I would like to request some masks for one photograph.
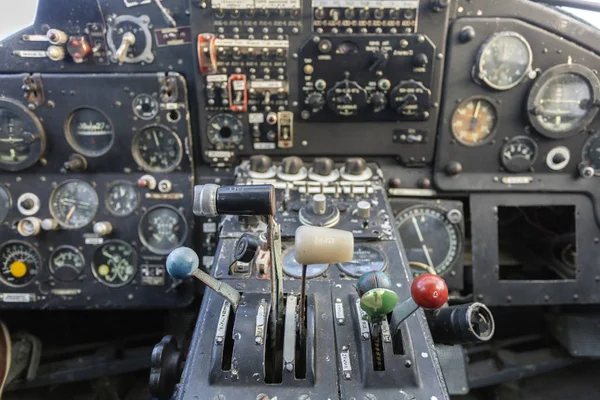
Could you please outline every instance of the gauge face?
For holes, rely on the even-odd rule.
[[[108,152],[112,146],[115,134],[113,126],[109,118],[101,112],[92,108],[80,108],[72,112],[67,121],[65,129],[67,140],[74,150],[89,157],[98,157]]]
[[[520,35],[514,32],[501,32],[489,38],[482,46],[478,54],[477,65],[477,78],[493,89],[500,90],[506,90],[514,87],[520,83],[527,75],[531,68],[532,58],[532,51],[527,41]]]
[[[481,98],[473,98],[463,101],[457,108],[452,117],[451,126],[452,132],[456,140],[465,145],[470,146],[481,145],[491,138],[495,130],[497,122],[497,115],[496,108],[488,100]]]
[[[596,134],[589,138],[584,147],[582,152],[582,156],[583,162],[591,166],[595,171],[595,175],[600,175],[600,133],[596,133]]]
[[[114,62],[134,63],[139,62],[153,62],[153,56],[151,51],[152,41],[152,37],[148,25],[150,21],[147,16],[137,17],[129,15],[122,15],[108,20],[107,40],[108,46],[111,51],[111,60]],[[127,52],[121,55],[121,51],[126,51]],[[119,56],[122,57],[120,61]]]
[[[210,119],[208,123],[207,134],[209,142],[219,148],[231,147],[239,145],[241,143],[243,135],[243,126],[241,121],[236,117],[230,114],[217,114]]]
[[[45,150],[45,133],[42,126],[37,117],[21,104],[10,100],[2,99],[0,102],[0,169],[8,171],[17,171],[22,170],[31,166],[37,162]]]
[[[3,244],[0,248],[0,281],[11,286],[23,286],[31,282],[38,274],[41,270],[41,258],[37,250],[27,243],[18,241],[13,241]]]
[[[302,278],[302,265],[297,262],[295,258],[295,252],[293,247],[290,247],[283,253],[282,258],[282,268],[285,274],[292,277],[297,278]],[[326,272],[329,266],[328,264],[316,264],[312,265],[307,265],[306,276],[309,279],[319,276]]]
[[[86,182],[81,180],[70,180],[62,183],[55,189],[50,198],[50,212],[53,218],[65,229],[80,229],[92,222],[98,210],[99,202],[98,195],[92,186]]]
[[[379,250],[373,247],[365,245],[356,245],[354,251],[354,255],[352,261],[337,264],[338,268],[347,275],[356,278],[358,278],[365,273],[373,271],[384,271],[387,264],[386,256]]]
[[[53,276],[62,281],[73,281],[82,273],[85,267],[85,259],[79,250],[71,246],[60,246],[51,254],[49,262],[49,269]]]
[[[96,250],[92,264],[92,271],[95,278],[101,283],[110,287],[121,287],[126,285],[133,280],[137,272],[137,256],[134,249],[128,244],[122,241],[114,240],[106,243]]]
[[[596,76],[584,66],[566,65],[560,70],[553,68],[542,75],[532,88],[528,99],[529,119],[536,130],[546,136],[553,138],[560,138],[575,134],[587,125],[597,113],[597,108],[594,104],[598,98],[598,92],[600,88],[600,82]],[[580,68],[585,68],[588,72],[584,74]],[[577,67],[575,71],[571,69]]]
[[[447,211],[441,208],[426,206],[414,206],[403,211],[396,217],[399,231],[409,262],[418,262],[434,268],[438,275],[442,275],[452,267],[459,256],[462,245],[462,240],[459,227],[448,220],[446,215]],[[423,269],[412,267],[414,274],[420,274],[427,271]]]
[[[138,118],[145,120],[150,120],[156,117],[159,111],[159,105],[157,100],[151,96],[147,94],[140,94],[134,98],[132,105],[134,113]]]
[[[180,163],[183,155],[182,145],[178,136],[170,129],[160,125],[154,125],[145,128],[135,136],[133,144],[133,155],[137,163],[145,170],[151,172],[170,172],[176,168]]]
[[[138,230],[140,238],[143,244],[151,251],[158,254],[167,254],[172,250],[181,245],[185,240],[187,236],[187,224],[184,218],[175,208],[168,206],[157,206],[147,211],[141,219]]]
[[[6,218],[10,210],[11,206],[11,198],[10,194],[7,189],[3,186],[0,186],[0,223],[4,221]]]
[[[519,136],[512,139],[503,146],[501,152],[501,162],[505,169],[513,173],[525,172],[531,168],[537,156],[537,145],[531,138],[523,136]]]
[[[129,216],[136,211],[139,206],[139,197],[137,189],[132,183],[126,182],[114,182],[109,188],[106,199],[106,207],[113,215],[121,217]]]

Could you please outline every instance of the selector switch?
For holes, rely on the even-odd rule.
[[[426,67],[429,61],[427,55],[423,53],[418,53],[413,56],[412,62],[413,66],[417,68],[421,68]]]
[[[370,217],[371,205],[368,201],[359,201],[357,204],[357,214],[360,218],[367,219]]]
[[[332,159],[324,157],[314,158],[313,164],[312,171],[318,175],[327,176],[331,174],[335,166],[335,164]]]
[[[294,175],[299,173],[304,165],[302,159],[296,156],[291,156],[283,159],[281,166],[282,172],[285,174]]]
[[[327,199],[325,195],[323,194],[317,194],[313,196],[313,209],[316,215],[321,215],[325,214],[327,207]]]
[[[265,155],[256,155],[250,157],[250,165],[251,171],[259,173],[265,173],[269,171],[273,164],[271,158]]]
[[[345,163],[344,170],[346,174],[355,175],[361,175],[365,171],[367,167],[367,163],[363,158],[357,157],[352,157],[347,159]]]
[[[323,94],[317,92],[309,94],[306,98],[306,104],[314,111],[316,111],[321,110],[325,103],[325,99],[323,95]]]
[[[385,94],[381,92],[377,92],[372,95],[370,99],[370,103],[372,107],[374,112],[379,112],[383,110],[387,105],[387,98]]]

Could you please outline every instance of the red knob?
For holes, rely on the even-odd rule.
[[[140,178],[137,182],[138,187],[143,188],[147,187],[148,185],[148,181],[145,179]]]
[[[448,288],[444,280],[439,276],[431,274],[423,274],[414,279],[411,288],[411,296],[416,304],[425,309],[436,309],[441,307],[448,301]]]

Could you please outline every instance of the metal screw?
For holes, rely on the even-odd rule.
[[[256,396],[256,400],[268,400],[270,399],[269,396],[263,393],[261,393]]]
[[[289,372],[291,372],[295,369],[294,368],[293,364],[289,363],[286,363],[285,366],[285,370]]]
[[[216,342],[217,344],[221,344],[223,343],[223,339],[222,337],[218,337],[217,339],[216,337]]]
[[[345,323],[344,319],[340,319],[342,318],[338,319],[338,323],[341,325],[343,325]]]
[[[258,345],[262,345],[263,344],[263,340],[262,337],[256,337],[255,339],[255,343]]]
[[[342,349],[342,351],[347,351],[348,349],[348,347],[347,346],[343,346]]]
[[[368,340],[369,338],[369,334],[365,332],[365,333],[362,334],[362,338],[365,340]]]
[[[213,397],[213,400],[226,400],[226,399],[225,395],[222,394],[218,394]]]
[[[344,379],[349,380],[351,379],[351,377],[350,373],[347,372],[343,374],[344,378]]]

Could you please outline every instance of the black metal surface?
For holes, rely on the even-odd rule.
[[[273,186],[267,185],[256,185],[249,187],[225,186],[221,187],[217,190],[216,201],[216,207],[219,214],[228,215],[275,215],[275,191]]]

